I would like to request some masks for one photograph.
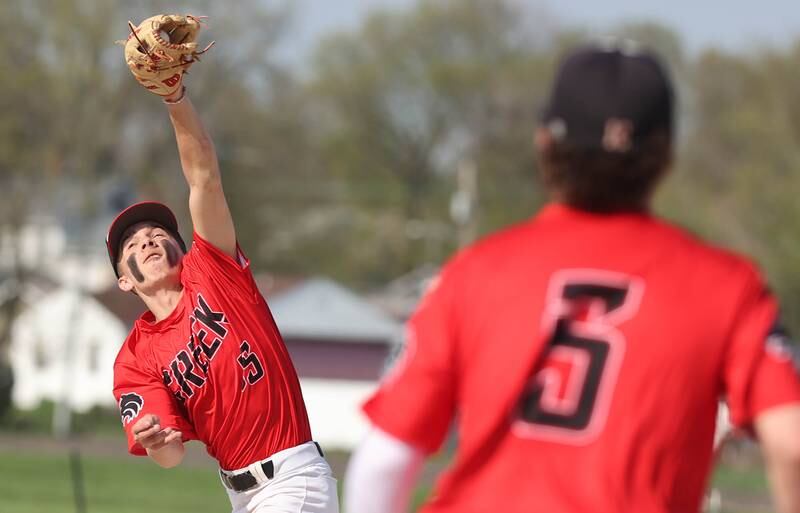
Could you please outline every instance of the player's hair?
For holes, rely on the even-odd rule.
[[[587,211],[602,213],[629,211],[640,211],[647,208],[653,190],[672,162],[672,149],[671,138],[663,133],[657,133],[638,143],[636,147],[628,152],[618,153],[597,149],[578,148],[566,143],[554,143],[539,153],[539,166],[541,175],[546,186],[558,194],[560,200],[576,208]]]

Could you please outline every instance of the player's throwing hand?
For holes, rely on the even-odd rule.
[[[159,450],[174,441],[182,441],[182,433],[178,430],[170,428],[161,429],[160,420],[157,415],[151,414],[145,416],[134,424],[132,429],[135,441],[147,450]]]

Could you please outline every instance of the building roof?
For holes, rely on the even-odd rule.
[[[269,300],[270,308],[283,337],[287,339],[322,340],[331,339],[365,343],[384,343],[395,342],[402,333],[402,326],[376,307],[370,304],[351,291],[326,278],[311,278],[280,294],[273,295]]]
[[[122,321],[126,328],[130,329],[136,321],[147,308],[140,298],[132,293],[121,291],[114,282],[114,284],[99,292],[92,294],[93,297],[113,314]]]
[[[115,281],[105,288],[91,295],[122,321],[129,329],[147,308],[139,297],[131,293],[121,292]],[[303,283],[301,278],[277,276],[266,274],[260,274],[255,277],[257,285],[264,296],[268,298],[287,290],[299,283]]]
[[[280,295],[304,282],[307,278],[304,276],[288,275],[268,273],[260,273],[254,275],[254,279],[259,290],[264,297],[269,300],[273,297]]]
[[[368,296],[368,300],[400,322],[405,322],[412,314],[433,278],[439,273],[439,267],[432,264],[425,264],[401,276],[396,278],[386,285]]]

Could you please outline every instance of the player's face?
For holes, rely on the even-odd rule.
[[[160,226],[150,223],[140,223],[130,228],[125,235],[121,247],[119,268],[120,272],[120,285],[123,290],[130,289],[142,290],[160,286],[168,286],[178,281],[179,276],[180,264],[183,254],[178,243],[170,233]]]

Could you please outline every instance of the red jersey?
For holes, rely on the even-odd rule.
[[[114,394],[119,404],[131,454],[145,455],[144,449],[133,441],[132,425],[144,414],[157,414],[163,427],[172,427],[182,431],[184,440],[198,439],[206,444],[208,452],[226,470],[239,469],[279,451],[311,440],[309,423],[297,375],[265,300],[260,294],[249,268],[249,263],[237,246],[238,262],[194,233],[193,245],[182,260],[180,279],[183,286],[182,297],[172,313],[162,321],[156,323],[151,312],[147,312],[138,320],[119,352],[114,367]]]
[[[426,513],[530,512],[657,513],[698,511],[712,462],[712,447],[718,399],[725,396],[736,424],[746,426],[764,409],[800,400],[800,383],[776,324],[777,305],[753,265],[737,255],[706,245],[683,231],[644,214],[595,215],[551,204],[530,221],[495,234],[463,251],[446,266],[408,324],[407,349],[400,362],[363,408],[374,424],[386,432],[429,453],[441,446],[455,418],[459,444],[451,467],[438,482],[432,500],[421,510]]]

